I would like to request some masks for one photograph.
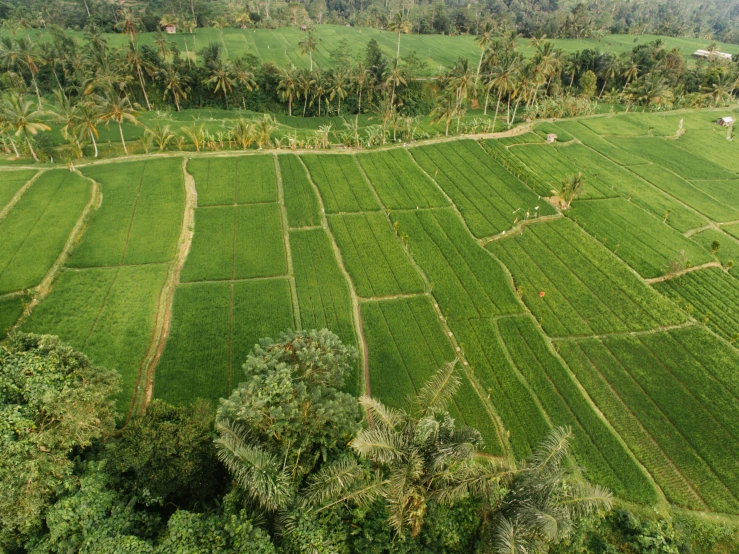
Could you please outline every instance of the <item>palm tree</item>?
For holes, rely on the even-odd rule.
[[[153,34],[153,42],[157,49],[159,56],[165,61],[169,55],[171,51],[171,44],[164,33],[158,31]]]
[[[317,43],[313,35],[313,31],[311,30],[307,32],[306,38],[299,42],[298,44],[301,55],[308,54],[310,59],[310,71],[313,71],[313,60],[312,56],[313,52],[317,49]]]
[[[403,68],[399,64],[399,60],[396,58],[388,68],[385,75],[385,87],[391,87],[391,95],[390,102],[393,107],[395,104],[395,92],[398,85],[406,85],[406,81]]]
[[[180,98],[187,100],[187,95],[188,89],[186,76],[180,73],[178,68],[173,63],[167,63],[159,71],[159,76],[164,87],[163,100],[170,93],[179,113],[180,107],[179,102]]]
[[[613,56],[608,56],[605,62],[601,68],[601,76],[604,80],[603,86],[600,92],[599,97],[600,99],[602,97],[607,84],[609,80],[615,78],[616,75],[620,74],[621,68],[619,60]]]
[[[155,66],[142,55],[137,42],[133,40],[129,42],[129,48],[127,54],[127,61],[129,69],[134,71],[139,82],[148,110],[151,111],[151,106],[146,89],[144,75],[144,71],[151,75],[155,72]]]
[[[702,87],[703,95],[704,97],[709,99],[716,106],[724,102],[729,95],[729,92],[720,77],[717,82],[713,83],[710,87],[706,86]]]
[[[282,101],[288,100],[289,116],[292,116],[292,107],[293,99],[296,93],[298,82],[298,76],[293,64],[289,69],[283,68],[280,72],[277,90]]]
[[[476,87],[479,79],[483,60],[485,54],[488,46],[493,39],[493,35],[494,29],[490,21],[486,21],[483,26],[480,33],[475,37],[475,41],[481,50],[480,58],[478,64],[475,80],[475,87]]]
[[[32,102],[24,99],[19,95],[13,94],[4,98],[0,106],[0,116],[7,126],[16,137],[20,138],[24,138],[31,154],[34,160],[38,162],[39,160],[33,148],[31,141],[31,137],[43,131],[49,131],[51,128],[42,121],[43,116],[47,114],[41,110],[35,109]],[[17,155],[18,153],[14,143],[13,145]]]
[[[298,74],[297,81],[297,96],[298,98],[302,96],[304,100],[304,104],[302,116],[305,117],[309,98],[315,81],[311,72],[306,69],[301,69]]]
[[[136,125],[140,124],[137,118],[138,113],[126,95],[122,98],[113,93],[106,96],[101,106],[100,120],[104,122],[113,121],[117,123],[122,144],[125,154],[129,154],[126,145],[122,125],[123,121]]]
[[[38,102],[39,109],[43,110],[43,107],[37,82],[36,76],[39,72],[39,64],[42,60],[38,49],[28,34],[17,41],[17,55],[19,60],[31,74],[31,79],[34,86]]]
[[[363,63],[359,62],[354,68],[353,77],[358,93],[358,108],[355,120],[355,130],[358,126],[358,117],[361,112],[362,94],[364,86],[368,83],[370,76],[369,71]]]
[[[190,140],[198,153],[201,149],[205,141],[204,122],[199,125],[193,123],[191,126],[182,128],[182,131]]]
[[[389,514],[389,523],[398,532],[408,530],[412,536],[418,536],[422,528],[429,503],[451,505],[469,496],[486,497],[497,496],[502,484],[512,476],[512,469],[504,459],[478,456],[483,439],[477,430],[469,427],[458,427],[445,409],[462,383],[453,364],[446,364],[422,388],[408,410],[391,408],[374,398],[363,397],[359,400],[375,425],[359,431],[351,445],[357,454],[371,463],[378,472],[368,479],[356,459],[346,458],[324,467],[310,480],[303,497],[309,506],[321,506],[315,511],[319,512],[341,502],[351,500],[361,505],[368,505],[380,498],[384,500]]]
[[[226,56],[228,56],[228,52],[223,38],[223,28],[228,27],[228,22],[225,17],[221,16],[217,16],[212,22],[212,26],[218,29],[220,34],[221,42],[226,52]]]
[[[134,41],[138,32],[138,26],[140,22],[139,18],[134,13],[131,9],[124,7],[119,11],[119,20],[115,27],[119,29],[128,36],[130,41]]]
[[[496,517],[497,521],[485,539],[494,552],[510,554],[528,554],[548,551],[549,545],[558,543],[570,534],[578,521],[602,511],[610,510],[613,498],[609,491],[582,480],[568,461],[572,431],[568,428],[558,428],[551,431],[542,443],[517,471]]]
[[[216,95],[220,90],[223,94],[226,102],[226,107],[228,110],[228,93],[232,92],[234,83],[233,71],[230,62],[224,62],[219,58],[210,71],[209,77],[203,81],[204,84],[213,86],[213,91]]]
[[[176,136],[171,130],[169,125],[162,126],[160,122],[157,121],[154,127],[145,129],[145,134],[151,137],[158,146],[160,151],[162,151],[166,148],[167,144],[176,138]]]
[[[243,10],[235,17],[234,21],[243,29],[247,27],[247,24],[252,23],[248,10]]]
[[[640,69],[636,61],[632,58],[629,64],[624,69],[622,75],[626,80],[625,84],[624,89],[633,81],[637,81]]]
[[[258,119],[254,128],[255,139],[258,146],[261,149],[269,144],[272,134],[276,128],[275,122],[272,116],[268,114],[264,114],[260,119]]]
[[[89,137],[93,145],[95,158],[98,158],[98,149],[96,139],[99,135],[97,127],[100,122],[100,111],[98,105],[91,98],[78,106],[78,129],[80,140],[85,137]]]
[[[401,33],[406,33],[410,32],[411,22],[402,10],[400,10],[394,14],[388,26],[389,30],[397,34],[397,50],[396,59],[399,59],[400,49],[400,37]]]
[[[643,112],[653,103],[662,103],[670,100],[674,96],[667,81],[656,73],[650,73],[639,83],[634,82],[630,94],[644,105]]]
[[[334,97],[338,97],[338,115],[341,116],[341,100],[347,95],[350,78],[348,70],[344,69],[338,69],[334,72],[332,80],[329,99],[333,100]]]
[[[445,122],[445,136],[448,136],[450,123],[456,112],[456,99],[449,90],[445,90],[445,92],[437,97],[436,105],[430,114],[432,119],[432,124],[436,124],[444,119]]]
[[[258,85],[254,79],[254,73],[252,72],[244,58],[238,58],[233,62],[232,67],[233,75],[235,82],[242,86],[248,93],[258,88]],[[242,103],[245,109],[245,94],[242,97]]]
[[[560,200],[560,206],[564,209],[569,209],[570,206],[573,200],[582,193],[585,183],[584,178],[581,172],[579,172],[563,179],[558,190],[552,190],[552,193],[558,196]]]
[[[511,96],[516,90],[518,86],[520,74],[520,58],[516,55],[503,57],[500,65],[494,68],[492,76],[493,80],[493,85],[497,91],[497,97],[496,110],[493,125],[494,130],[501,100],[506,94],[508,98],[508,113],[507,122],[510,127],[510,104]]]

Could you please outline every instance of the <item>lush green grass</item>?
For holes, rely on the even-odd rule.
[[[296,155],[289,154],[278,157],[284,194],[284,202],[287,214],[288,227],[304,227],[320,225],[321,221],[319,203],[315,192],[308,178],[304,166]]]
[[[739,275],[739,257],[739,241],[720,231],[713,229],[708,229],[692,236],[690,239],[699,244],[708,251],[712,251],[714,241],[719,243],[719,247],[715,254],[719,261],[726,266],[729,262],[733,262],[733,266],[729,269],[729,273],[735,276]]]
[[[357,159],[385,206],[390,209],[409,209],[445,206],[449,205],[443,194],[415,163],[406,150],[400,148],[381,152],[357,155]]]
[[[46,172],[34,183],[0,223],[0,294],[34,287],[41,282],[61,253],[68,238],[90,197],[91,184],[76,174],[62,169]]]
[[[567,214],[585,230],[645,278],[652,278],[660,276],[673,269],[670,265],[678,262],[682,255],[690,265],[699,265],[713,260],[710,252],[681,234],[650,214],[622,198],[605,200],[576,202]]]
[[[125,265],[165,262],[173,259],[181,227],[184,208],[184,187],[181,167],[182,159],[170,159],[94,165],[83,169],[84,174],[100,183],[102,190],[102,203],[92,217],[83,239],[68,264],[75,267],[91,267]]]
[[[247,29],[227,28],[223,29],[223,41],[217,29],[210,27],[198,28],[195,34],[179,33],[168,37],[183,54],[196,52],[213,42],[225,44],[228,57],[232,58],[248,54],[255,55],[261,62],[271,62],[284,67],[293,64],[297,67],[310,67],[309,56],[299,54],[298,43],[305,35],[296,27],[286,27],[275,29]],[[367,43],[374,38],[386,56],[392,59],[396,55],[397,42],[396,33],[375,29],[337,25],[316,25],[315,30],[317,48],[313,55],[314,63],[325,69],[332,66],[331,53],[338,50],[354,59],[363,59]],[[441,65],[452,66],[460,56],[476,63],[479,58],[479,49],[470,35],[447,36],[410,34],[402,36],[400,48],[402,58],[414,51],[426,66],[426,73],[431,74]],[[607,35],[597,38],[573,39],[556,39],[551,42],[566,53],[587,49],[610,52],[616,54],[630,51],[636,46],[660,38],[664,40],[666,51],[676,47],[687,59],[696,49],[707,48],[710,40],[651,35]],[[124,34],[107,34],[110,46],[126,47],[128,40]],[[528,40],[523,38],[518,40],[520,49],[526,56],[532,56],[534,49]],[[138,35],[140,44],[153,45],[153,33],[142,33]],[[737,49],[736,45],[719,43],[721,51],[735,53]],[[81,41],[82,32],[68,32],[72,36]],[[300,110],[296,104],[294,114]]]
[[[616,146],[602,137],[587,126],[587,123],[591,120],[584,120],[580,121],[566,121],[558,122],[556,127],[565,132],[573,134],[578,140],[588,147],[595,150],[618,165],[629,166],[648,163],[648,160],[637,154],[631,153]]]
[[[439,367],[455,359],[454,352],[444,334],[428,297],[420,296],[414,298],[364,303],[361,308],[363,324],[368,344],[370,363],[370,385],[373,396],[394,407],[408,407],[409,397],[414,397]],[[487,453],[502,455],[503,451],[494,426],[481,400],[460,369],[460,375],[465,382],[465,389],[459,392],[449,407],[451,413],[458,423],[476,427],[483,435]]]
[[[616,336],[607,339],[560,343],[560,350],[588,393],[672,501],[685,506],[700,509],[706,506],[715,510],[735,513],[739,511],[737,474],[739,461],[725,453],[737,450],[737,420],[732,418],[737,410],[737,386],[736,371],[739,355],[733,348],[723,345],[700,327],[638,337]]]
[[[260,204],[220,207],[198,208],[195,214],[195,233],[192,245],[181,276],[181,281],[225,280],[284,275],[287,271],[287,264],[279,210],[277,203]]]
[[[188,161],[188,171],[194,178],[198,195],[198,206],[207,206],[273,202],[277,201],[277,192],[274,156],[270,155],[253,156],[206,158],[196,159]]]
[[[564,219],[527,227],[522,234],[492,242],[487,247],[511,272],[522,299],[549,335],[558,337],[597,334],[651,329],[657,326],[681,323],[685,318],[677,309],[643,283],[607,251],[568,220]]]
[[[489,156],[485,152],[476,142],[465,140],[459,142],[439,144],[411,149],[412,155],[431,177],[435,179],[455,203],[473,234],[478,237],[490,236],[510,228],[516,221],[554,213],[553,209],[534,194],[497,162]]]
[[[323,229],[290,231],[290,242],[300,314],[301,326],[306,330],[327,328],[341,338],[344,343],[356,346],[357,342],[353,322],[352,307],[349,286],[337,262],[329,237]],[[347,390],[355,394],[359,392],[358,369],[346,383]]]
[[[378,210],[379,206],[353,155],[337,155],[331,156],[314,154],[301,156],[308,168],[313,181],[317,186],[322,196],[325,208],[327,213],[352,212]]]
[[[0,211],[6,206],[21,187],[37,173],[33,170],[17,170],[15,171],[3,171],[0,175]]]
[[[23,312],[24,306],[24,296],[13,296],[0,299],[0,341],[6,337],[6,333],[17,321]]]
[[[400,233],[407,236],[411,254],[430,280],[433,294],[445,315],[454,318],[475,318],[520,312],[521,308],[517,301],[503,268],[475,242],[464,227],[456,214],[450,209],[393,212],[392,219],[398,223]]]
[[[332,232],[341,250],[344,263],[351,277],[358,295],[362,297],[378,297],[404,293],[423,292],[424,286],[422,278],[411,264],[399,238],[395,234],[384,214],[375,213],[328,216]]]
[[[122,391],[117,397],[118,410],[124,414],[129,408],[139,376],[139,369],[151,341],[156,309],[168,270],[166,263],[136,267],[121,266],[117,268],[66,270],[62,273],[50,296],[36,308],[22,330],[32,332],[58,335],[63,341],[84,352],[94,363],[119,372],[122,378]]]
[[[727,128],[715,124],[712,119],[709,129],[692,130],[690,128],[674,143],[690,155],[696,152],[710,161],[735,173],[739,173],[739,142],[727,140]],[[713,112],[713,119],[717,119],[720,114]]]
[[[684,310],[726,339],[734,341],[739,339],[739,280],[718,268],[707,268],[689,273],[678,278],[655,284],[657,290],[672,299]]]
[[[266,279],[251,281],[183,284],[178,287],[174,299],[173,323],[165,350],[157,369],[155,384],[155,396],[177,404],[188,404],[198,397],[214,400],[227,395],[243,377],[241,369],[247,355],[262,337],[278,337],[280,332],[294,327],[290,290],[287,279]]]
[[[501,337],[509,354],[550,419],[553,426],[570,426],[574,432],[573,448],[576,459],[586,468],[589,478],[605,485],[621,498],[645,504],[655,503],[657,494],[645,475],[603,421],[595,413],[562,363],[549,349],[532,319],[528,318],[502,318],[498,323]]]
[[[716,222],[734,221],[739,220],[739,181],[697,181],[692,184],[671,171],[657,165],[650,164],[632,167],[632,171],[656,187],[662,190]]]

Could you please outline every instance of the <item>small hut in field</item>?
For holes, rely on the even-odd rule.
[[[558,135],[553,133],[549,133],[546,138],[546,142],[550,144],[556,142],[558,139]]]
[[[300,30],[303,31],[307,31],[307,26],[304,24],[300,26]]]
[[[176,34],[177,29],[176,25],[167,25],[165,28],[166,33],[169,34]]]
[[[725,117],[723,117],[717,120],[716,123],[718,125],[728,127],[733,125],[735,121],[733,117],[729,116]]]

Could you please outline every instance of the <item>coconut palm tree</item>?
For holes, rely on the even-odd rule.
[[[496,110],[493,123],[493,129],[495,128],[501,100],[504,96],[508,96],[508,124],[510,127],[510,106],[511,96],[519,85],[520,71],[521,62],[519,57],[515,55],[509,55],[501,59],[501,64],[493,69],[492,76],[493,85],[497,92],[497,97]]]
[[[396,60],[399,59],[400,49],[400,37],[401,33],[406,33],[410,32],[411,22],[402,10],[400,10],[394,14],[388,25],[389,31],[397,33],[397,47]]]
[[[622,75],[626,80],[625,84],[624,89],[633,81],[637,81],[640,70],[639,66],[634,58],[632,57],[629,63],[624,68]]]
[[[614,78],[621,73],[621,66],[619,60],[614,56],[607,56],[605,61],[600,69],[601,76],[604,80],[602,88],[598,97],[601,98],[610,79]]]
[[[227,61],[225,62],[219,58],[210,71],[209,77],[203,81],[204,84],[212,86],[214,94],[218,94],[219,91],[223,93],[226,103],[226,107],[228,110],[228,94],[233,91],[234,79],[231,63]]]
[[[277,88],[278,93],[282,101],[288,101],[289,116],[292,116],[292,107],[293,99],[296,94],[298,83],[298,76],[295,67],[291,64],[290,68],[284,68],[280,71],[279,82]]]
[[[302,116],[305,117],[309,99],[310,99],[312,89],[315,82],[312,72],[311,72],[306,69],[302,69],[298,72],[297,81],[297,98],[303,97],[304,101]]]
[[[107,122],[113,121],[118,125],[121,141],[125,154],[129,154],[126,145],[122,125],[123,121],[136,125],[140,125],[137,117],[138,113],[130,101],[129,96],[120,97],[113,93],[109,93],[101,103],[100,122]]]
[[[436,100],[436,105],[430,114],[432,119],[432,124],[436,124],[443,120],[445,121],[445,136],[448,136],[450,123],[456,112],[456,96],[449,90],[445,90],[444,93],[439,95]]]
[[[77,127],[80,139],[81,140],[86,137],[90,139],[94,149],[94,157],[98,158],[98,149],[96,139],[99,135],[97,127],[100,122],[100,110],[98,106],[91,97],[78,105],[78,123]]]
[[[396,58],[388,68],[384,77],[384,85],[391,88],[391,94],[390,101],[391,105],[395,106],[395,93],[398,85],[405,85],[407,84],[403,69],[399,64],[399,60]]]
[[[475,88],[479,80],[482,64],[488,45],[492,42],[494,30],[492,23],[490,21],[486,21],[478,34],[475,38],[475,41],[481,50],[480,58],[478,64],[475,80]]]
[[[118,22],[115,27],[128,36],[130,41],[133,42],[136,38],[138,32],[138,28],[141,22],[139,17],[129,8],[123,7],[119,12],[118,16],[119,18]]]
[[[37,109],[30,100],[24,100],[22,96],[16,94],[12,94],[2,99],[0,106],[0,118],[16,137],[24,139],[34,160],[39,161],[31,142],[31,137],[43,131],[49,131],[51,128],[43,122],[43,117],[47,114],[41,110]],[[14,151],[18,154],[17,149],[13,143]]]
[[[317,49],[317,42],[313,35],[313,31],[311,30],[307,32],[306,37],[298,43],[299,48],[301,55],[308,54],[310,59],[310,71],[313,71],[313,60],[312,56],[313,52]]]
[[[341,101],[347,95],[350,82],[350,77],[348,69],[338,69],[334,71],[330,91],[329,100],[332,100],[336,97],[338,97],[338,115],[341,116]]]
[[[252,72],[244,58],[238,58],[232,63],[232,68],[234,81],[248,92],[250,92],[258,88],[258,85],[254,79],[254,73]],[[245,95],[242,95],[242,102],[244,109],[245,107]]]
[[[159,70],[158,74],[162,84],[164,85],[163,100],[170,93],[176,106],[178,113],[180,110],[179,99],[187,100],[188,88],[188,84],[187,77],[181,73],[177,67],[171,63],[167,63]]]
[[[355,142],[358,142],[358,119],[361,112],[363,87],[364,89],[370,78],[370,72],[362,62],[359,62],[354,68],[352,77],[357,90],[358,98],[358,107],[354,125],[355,137]]]
[[[259,118],[254,127],[254,132],[255,140],[259,148],[261,149],[269,144],[272,134],[277,127],[276,127],[274,118],[270,114],[266,114]]]
[[[17,53],[18,59],[29,72],[31,74],[31,78],[37,97],[39,110],[43,110],[43,107],[36,77],[39,72],[39,65],[42,61],[42,57],[36,44],[32,41],[30,36],[26,35],[17,41]]]
[[[223,34],[223,29],[228,26],[228,22],[224,16],[217,16],[211,23],[213,27],[218,29],[223,47],[226,52],[226,56],[228,56],[228,52],[224,41]]]
[[[129,69],[134,72],[142,91],[148,110],[152,110],[147,93],[144,75],[145,71],[148,75],[153,75],[156,70],[154,64],[144,57],[136,41],[129,41],[128,50],[126,59]]]
[[[157,48],[158,53],[160,57],[165,61],[171,52],[171,43],[168,39],[166,35],[160,31],[155,32],[153,36],[153,43]]]
[[[560,200],[560,206],[564,209],[569,209],[570,206],[573,200],[582,193],[585,183],[584,178],[581,172],[579,172],[563,179],[558,190],[552,190],[552,193],[558,196]]]

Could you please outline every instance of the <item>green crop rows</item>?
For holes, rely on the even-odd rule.
[[[72,267],[96,267],[167,262],[174,257],[184,209],[184,185],[180,159],[169,159],[137,162],[95,165],[84,169],[84,175],[101,183],[103,201],[92,217],[82,241],[75,251],[69,263]]]
[[[8,330],[14,325],[23,312],[24,306],[24,298],[21,296],[12,296],[10,297],[0,298],[0,340],[4,339]]]
[[[320,190],[327,213],[354,212],[374,210],[378,210],[379,206],[354,157],[341,155],[334,156],[316,155],[304,155],[302,158],[309,170],[313,181]]]
[[[357,159],[386,207],[393,209],[410,209],[447,206],[448,204],[443,194],[413,161],[409,154],[402,148],[382,152],[358,155]]]
[[[189,161],[187,168],[195,180],[198,194],[198,206],[205,206],[228,205],[267,202],[275,202],[277,198],[276,177],[274,163],[274,157],[270,155],[251,156],[199,159]]]
[[[472,141],[452,142],[412,149],[412,154],[421,167],[442,187],[455,203],[473,234],[478,237],[494,235],[509,228],[516,221],[553,213],[551,206],[542,201],[519,181],[494,160],[485,154],[478,144]]]
[[[34,176],[36,172],[32,170],[19,170],[17,171],[3,171],[0,175],[0,211],[4,208],[23,185]]]
[[[594,241],[583,234],[574,224],[567,220],[559,220],[529,227],[522,235],[503,239],[490,243],[488,247],[511,271],[522,299],[550,336],[574,336],[649,329],[662,325],[679,324],[685,319],[677,309],[654,292]]]
[[[66,241],[90,198],[90,183],[77,175],[64,170],[53,170],[42,174],[9,212],[6,218],[0,221],[0,294],[34,287],[40,283],[61,253]]]
[[[300,159],[294,155],[280,155],[279,160],[281,176],[284,192],[284,200],[287,213],[288,225],[293,228],[299,227],[318,226],[321,221],[318,200]]]
[[[728,272],[735,276],[739,276],[739,260],[739,241],[727,234],[714,229],[708,229],[692,236],[691,240],[701,245],[705,249],[709,251],[713,251],[713,247],[717,242],[718,248],[714,254],[723,265],[727,266],[731,265]]]
[[[698,265],[713,261],[709,252],[640,208],[620,198],[600,201],[584,202],[577,203],[567,214],[585,230],[593,236],[645,278],[654,278],[664,274],[673,269],[684,269],[685,264]]]

